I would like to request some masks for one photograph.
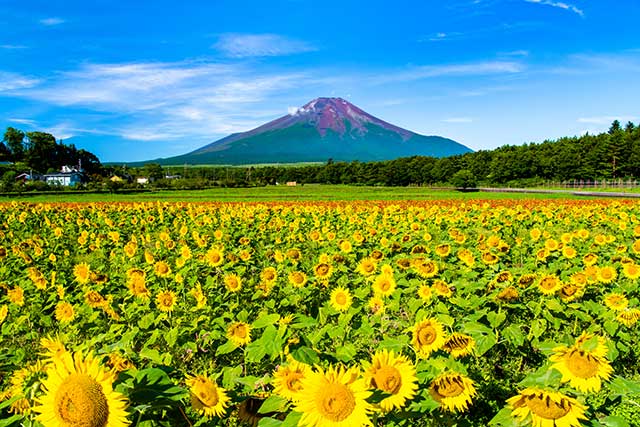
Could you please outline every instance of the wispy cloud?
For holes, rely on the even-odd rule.
[[[127,139],[143,141],[174,140],[189,138],[198,142],[207,141],[218,135],[247,130],[260,124],[265,120],[265,112],[256,106],[260,101],[298,85],[309,84],[310,80],[304,73],[289,73],[256,75],[253,70],[237,65],[185,61],[172,63],[86,64],[75,70],[56,73],[36,87],[28,86],[12,95],[58,106],[86,108],[90,111],[121,117],[121,122],[115,127],[99,122],[94,129],[80,128],[71,124],[57,127],[67,136],[84,132],[114,134]]]
[[[38,84],[39,80],[34,78],[11,72],[0,71],[0,92],[8,92],[20,89],[30,88]]]
[[[8,118],[7,120],[12,123],[16,123],[25,125],[32,126],[32,127],[37,125],[37,123],[35,120],[18,118]]]
[[[582,17],[584,17],[584,11],[576,6],[568,3],[548,0],[523,0],[529,3],[533,3],[538,4],[545,5],[570,11],[577,14]]]
[[[469,117],[452,117],[450,118],[446,118],[440,121],[447,123],[471,123],[475,120]]]
[[[528,57],[531,53],[527,50],[512,50],[514,51],[499,52],[499,54],[498,55],[506,57]]]
[[[25,49],[28,47],[24,45],[5,44],[1,44],[3,45],[0,45],[0,49],[13,50]]]
[[[51,17],[47,18],[39,19],[39,23],[45,26],[55,26],[60,25],[66,22],[64,19],[57,17]]]
[[[213,45],[214,48],[220,51],[227,56],[235,58],[275,56],[281,56],[313,51],[318,49],[307,42],[282,36],[275,34],[245,34],[229,33],[220,36],[218,42]]]
[[[375,76],[370,81],[375,84],[380,84],[401,81],[410,81],[440,77],[477,76],[499,74],[513,74],[523,72],[526,68],[522,63],[513,61],[487,61],[483,62],[456,64],[432,65],[420,66],[397,72],[390,72],[383,76]]]

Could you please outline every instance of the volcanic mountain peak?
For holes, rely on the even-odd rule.
[[[399,134],[403,140],[410,138],[413,133],[383,121],[369,114],[342,98],[338,98],[320,97],[313,100],[301,107],[293,111],[290,115],[298,123],[303,122],[309,125],[313,125],[324,138],[328,129],[342,136],[346,133],[355,131],[358,136],[362,136],[367,133],[366,125],[371,124],[383,127],[383,128]]]
[[[187,154],[167,159],[160,159],[161,164],[181,164],[185,163],[204,164],[243,164],[317,162],[331,158],[335,160],[350,161],[354,160],[365,161],[387,160],[418,155],[441,157],[469,152],[469,148],[449,139],[436,136],[423,136],[391,124],[371,115],[342,98],[319,97],[298,108],[291,108],[288,114],[246,132],[236,133],[213,142]]]

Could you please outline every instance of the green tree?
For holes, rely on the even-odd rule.
[[[59,167],[59,159],[56,158],[57,148],[57,144],[54,136],[48,133],[42,132],[27,132],[27,142],[25,154],[25,162],[32,168],[41,172],[45,171],[51,167]]]
[[[161,165],[156,163],[149,163],[144,165],[143,169],[143,173],[149,178],[154,180],[163,179],[165,175],[164,171]]]
[[[466,189],[469,188],[474,188],[477,186],[477,182],[476,178],[470,170],[466,169],[461,169],[452,176],[450,180],[451,184],[458,188]]]
[[[8,127],[4,134],[3,141],[10,152],[11,160],[15,162],[21,161],[24,159],[25,149],[24,144],[25,134],[23,131],[16,129],[12,127]]]

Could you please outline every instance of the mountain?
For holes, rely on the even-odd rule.
[[[331,158],[337,161],[371,161],[386,160],[417,155],[442,157],[471,152],[469,148],[452,140],[438,136],[423,136],[383,121],[367,113],[356,106],[341,98],[317,98],[287,115],[279,118],[247,132],[233,134],[184,155],[156,160],[163,165],[194,164],[247,164],[313,162],[324,162]]]

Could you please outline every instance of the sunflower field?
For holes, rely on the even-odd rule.
[[[0,426],[62,427],[181,426],[338,427],[379,426],[640,427],[640,205],[619,201],[511,201],[181,203],[0,204]]]

